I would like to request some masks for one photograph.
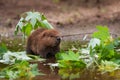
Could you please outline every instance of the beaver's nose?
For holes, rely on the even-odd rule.
[[[56,38],[58,39],[56,40],[61,41],[61,38],[59,37]]]

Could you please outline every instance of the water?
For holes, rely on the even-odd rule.
[[[41,72],[47,75],[41,76],[37,76],[32,80],[120,80],[120,71],[118,70],[111,73],[109,73],[101,74],[97,69],[95,70],[88,69],[86,70],[82,69],[84,70],[77,69],[67,70],[69,69],[64,70],[56,68],[55,68],[53,72],[50,68],[51,67],[45,64],[51,63],[55,63],[56,62],[55,58],[50,58],[52,59],[47,59],[46,62],[40,63],[42,62],[36,62],[38,65],[38,67],[40,71]],[[22,42],[24,41],[20,38],[3,38],[0,40],[0,44],[2,43],[6,44],[7,48],[11,51],[21,51],[25,50],[25,42]],[[83,45],[82,46],[79,44],[78,43],[80,42],[62,42],[62,46],[61,46],[62,48],[60,49],[65,50],[63,49],[67,50],[68,48],[72,48],[74,44],[75,47],[82,47]],[[60,74],[61,71],[65,72],[62,74]],[[23,78],[24,79],[19,79],[22,80],[27,80]],[[1,68],[3,67],[0,64]]]

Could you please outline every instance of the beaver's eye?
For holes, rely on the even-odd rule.
[[[51,35],[50,37],[55,37]]]

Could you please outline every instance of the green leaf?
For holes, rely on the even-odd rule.
[[[30,35],[32,30],[33,30],[32,25],[29,23],[26,24],[26,25],[22,27],[21,32],[25,33],[24,34],[24,35],[29,36]]]
[[[66,53],[59,53],[59,55],[57,55],[57,58],[60,58],[60,60],[58,60],[58,66],[61,68],[66,68],[70,69],[79,68],[85,68],[86,66],[86,65],[83,60],[80,60],[79,57],[80,56],[79,53],[76,53],[71,50],[70,50]]]
[[[41,21],[46,20],[47,20],[47,18],[42,14],[41,19],[43,20]]]
[[[108,39],[109,37],[110,39],[110,34],[108,28],[105,26],[98,26],[96,27],[98,31],[93,33],[92,36],[93,38],[97,38],[101,40],[102,41],[104,41]]]
[[[105,45],[105,48],[110,50],[114,50],[114,44],[110,43],[111,44]]]
[[[116,59],[118,58],[110,60],[120,65],[120,59]],[[120,54],[118,57],[120,58]]]
[[[38,19],[38,21],[41,21],[41,14],[40,16],[39,12],[26,12],[27,16],[25,19],[26,21],[30,21],[30,22],[32,25],[34,27]]]
[[[3,42],[0,47],[0,55],[2,53],[6,53],[8,51],[6,46]]]
[[[6,78],[12,80],[20,79],[21,78],[25,78],[26,80],[30,80],[34,77],[38,75],[42,75],[42,73],[40,73],[37,67],[39,66],[36,64],[29,64],[29,62],[23,60],[23,61],[16,62],[15,64],[7,67],[3,69],[0,73],[0,78]],[[27,78],[29,79],[26,79]]]
[[[17,34],[19,30],[20,27],[20,31],[24,25],[24,22],[23,24],[24,19],[25,18],[21,17],[17,25],[16,26],[14,34],[17,35]]]
[[[100,40],[96,38],[92,38],[89,43],[88,46],[89,49],[91,46],[92,49],[98,45],[100,45]]]
[[[27,25],[26,23],[25,30],[25,35],[29,36],[30,35],[32,30],[33,30],[32,26],[29,22]]]
[[[53,29],[52,25],[48,23],[48,21],[47,20],[43,20],[42,22],[41,20],[41,26],[44,27],[48,28],[49,29]]]
[[[75,61],[79,60],[79,55],[80,57],[79,53],[74,53],[73,51],[69,50],[67,55],[67,53],[62,53],[61,56],[63,60],[77,60]]]
[[[118,69],[120,69],[119,67],[120,67],[119,65],[111,61],[105,61],[107,60],[103,61],[102,59],[100,66],[99,65],[99,69],[102,73],[111,72],[112,72]]]
[[[3,42],[0,47],[0,60],[4,54],[5,53],[8,51],[6,46]]]
[[[5,53],[4,54],[0,60],[0,63],[9,64],[14,64],[16,60],[30,60],[32,59],[28,57],[25,52],[12,52],[8,51]]]
[[[73,60],[60,60],[57,62],[59,62],[58,66],[64,68],[72,68],[70,69],[79,68],[85,68],[86,66],[86,64],[81,60],[77,61]]]

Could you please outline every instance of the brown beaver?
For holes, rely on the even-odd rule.
[[[61,40],[60,35],[58,31],[54,29],[40,29],[40,28],[32,32],[32,34],[28,37],[26,50],[27,52],[27,53],[31,54],[40,55],[40,57],[47,58],[48,58],[55,55],[58,51],[59,53],[60,48],[60,44]]]

